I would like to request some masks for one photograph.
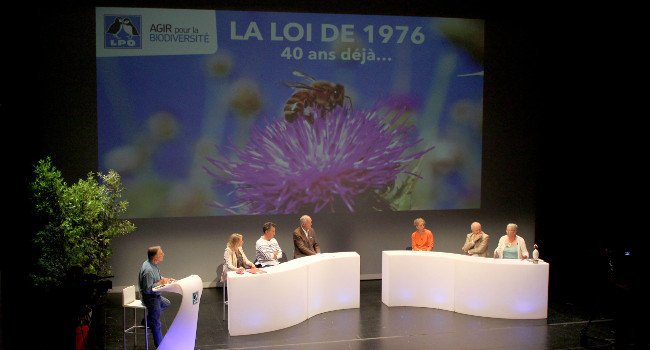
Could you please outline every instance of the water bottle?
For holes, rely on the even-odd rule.
[[[534,249],[532,255],[533,253],[533,263],[536,264],[538,263],[539,257],[539,253],[537,244],[534,244]]]

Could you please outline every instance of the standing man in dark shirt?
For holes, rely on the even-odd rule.
[[[176,281],[172,278],[162,277],[159,270],[158,265],[164,260],[164,252],[160,246],[148,247],[148,259],[143,262],[139,275],[139,285],[142,295],[142,299],[147,309],[147,322],[152,331],[156,348],[159,346],[163,339],[160,317],[161,312],[170,306],[171,302],[160,294],[160,292],[154,291],[153,288],[158,286],[167,284]]]
[[[293,233],[294,249],[294,259],[305,256],[320,254],[321,250],[316,235],[315,231],[312,227],[312,219],[307,215],[303,215],[300,219],[300,227],[296,228]]]

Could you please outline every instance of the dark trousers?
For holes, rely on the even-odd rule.
[[[161,312],[170,306],[171,302],[167,298],[163,297],[159,294],[143,294],[143,302],[147,308],[147,322],[152,332],[154,339],[154,343],[157,348],[162,341],[163,337],[162,333],[160,317]]]

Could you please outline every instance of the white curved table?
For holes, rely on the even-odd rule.
[[[160,350],[170,349],[171,350],[191,350],[195,348],[196,334],[200,298],[203,290],[203,284],[201,278],[196,275],[191,275],[166,285],[154,288],[155,291],[166,291],[181,294],[182,298],[180,307],[169,329],[164,336],[163,340],[158,348]]]
[[[228,324],[229,332],[231,336],[262,333],[290,327],[306,320],[315,315],[330,311],[360,307],[360,255],[355,252],[340,252],[338,253],[326,253],[294,259],[280,265],[262,268],[267,273],[253,274],[247,273],[240,275],[232,271],[228,272],[227,290],[228,296]]]
[[[540,319],[547,318],[549,264],[541,260],[536,264],[526,260],[482,258],[450,253],[414,251],[382,251],[382,302],[388,306],[408,306],[437,308],[477,316],[512,319]]]

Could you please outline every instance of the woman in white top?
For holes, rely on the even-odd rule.
[[[529,255],[523,238],[517,235],[518,225],[511,223],[506,226],[506,234],[499,239],[498,245],[494,252],[494,258],[527,259]]]
[[[237,273],[244,273],[245,269],[249,268],[252,273],[257,272],[257,269],[253,263],[249,261],[244,252],[242,247],[243,245],[243,235],[238,233],[233,233],[230,237],[229,241],[225,249],[224,256],[224,262],[222,271],[221,282],[226,280],[228,271],[237,271]]]

